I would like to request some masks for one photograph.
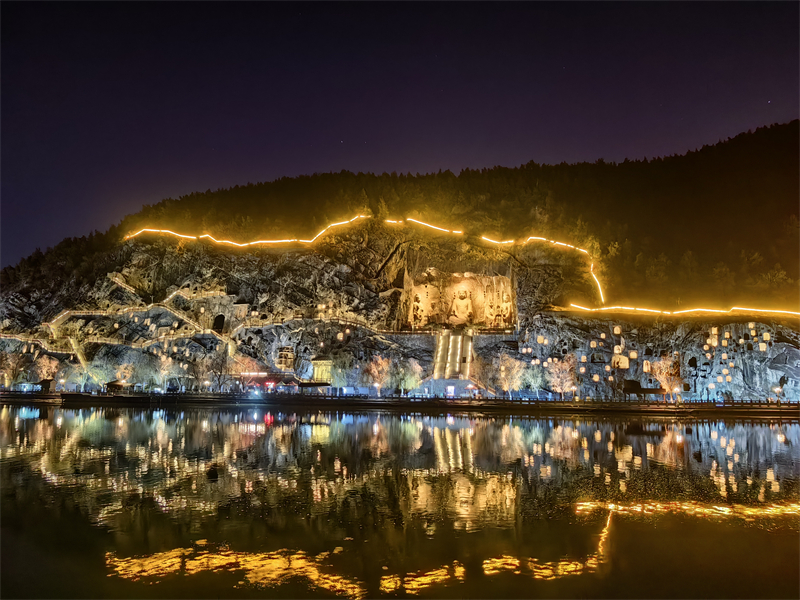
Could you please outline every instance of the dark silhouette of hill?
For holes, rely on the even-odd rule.
[[[609,296],[616,303],[635,303],[673,309],[703,302],[723,306],[756,302],[761,306],[797,306],[800,274],[800,246],[798,212],[800,193],[800,129],[798,120],[765,127],[680,155],[628,161],[548,165],[531,162],[514,168],[502,167],[424,174],[325,173],[195,193],[146,206],[106,232],[65,240],[54,248],[34,254],[2,272],[2,284],[18,290],[44,280],[51,286],[64,277],[90,278],[104,270],[105,258],[127,233],[149,226],[191,233],[205,233],[241,241],[270,238],[310,237],[329,223],[366,211],[382,218],[414,217],[471,233],[510,238],[538,235],[562,240],[590,249]]]

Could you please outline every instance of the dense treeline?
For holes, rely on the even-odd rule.
[[[38,252],[2,272],[2,285],[65,277],[87,278],[104,263],[101,255],[117,245],[124,235],[147,225],[238,240],[311,236],[329,223],[366,210],[379,217],[414,217],[473,233],[507,238],[537,235],[561,239],[590,249],[609,295],[616,302],[636,302],[671,308],[712,301],[718,306],[749,302],[784,306],[797,303],[800,274],[800,223],[797,216],[800,187],[799,122],[794,122],[761,128],[680,156],[629,161],[547,165],[531,162],[516,168],[499,167],[427,174],[326,173],[196,193],[147,206],[105,233],[65,241],[44,253]]]

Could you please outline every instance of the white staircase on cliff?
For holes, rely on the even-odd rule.
[[[462,331],[443,330],[437,337],[434,365],[433,379],[457,379],[469,377],[469,372],[471,364],[472,348],[472,336],[466,334]]]

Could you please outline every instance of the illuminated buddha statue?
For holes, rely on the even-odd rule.
[[[424,326],[426,324],[426,320],[423,306],[421,304],[421,300],[419,294],[415,294],[414,298],[413,309],[413,325],[416,327]]]
[[[458,291],[457,296],[455,293],[450,311],[448,315],[448,322],[454,325],[459,325],[471,322],[473,315],[473,307],[471,298],[468,296],[467,291],[462,289]]]
[[[500,308],[500,314],[502,319],[502,323],[506,325],[512,323],[513,312],[513,308],[510,295],[507,293],[503,293],[502,298],[502,302]]]

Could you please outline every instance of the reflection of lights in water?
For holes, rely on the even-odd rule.
[[[183,572],[186,576],[208,571],[244,571],[244,580],[251,585],[262,586],[275,586],[283,584],[296,577],[306,578],[310,584],[322,589],[351,598],[360,599],[366,597],[366,591],[358,580],[324,572],[321,566],[330,553],[324,552],[316,557],[311,557],[302,552],[292,552],[288,550],[264,553],[237,552],[228,550],[209,551],[186,548],[172,550],[143,557],[118,558],[112,553],[106,553],[106,564],[116,576],[133,581],[149,578],[158,578]],[[197,542],[202,548],[205,544]]]
[[[535,558],[521,559],[507,555],[485,559],[481,565],[484,575],[490,576],[502,573],[509,573],[527,575],[535,579],[548,580],[594,572],[605,562],[605,548],[611,521],[610,512],[599,537],[597,550],[583,560],[565,560],[542,562]],[[452,564],[428,571],[404,575],[387,575],[382,577],[379,590],[384,593],[396,592],[402,588],[409,594],[417,594],[434,585],[465,581],[465,569],[457,560]]]
[[[576,505],[576,514],[582,514],[589,513],[595,510],[602,509],[621,514],[645,514],[679,513],[701,517],[736,517],[748,519],[760,517],[775,517],[800,515],[800,503],[773,505],[763,507],[757,506],[731,505],[733,506],[705,505],[695,502],[650,502],[624,505],[612,503],[594,502],[581,502]]]
[[[384,593],[389,593],[394,592],[403,587],[408,594],[416,594],[427,588],[437,584],[445,583],[452,579],[463,583],[465,578],[465,569],[458,561],[454,561],[452,565],[446,565],[430,571],[408,574],[403,577],[396,575],[389,575],[381,577],[380,586],[380,591]]]

